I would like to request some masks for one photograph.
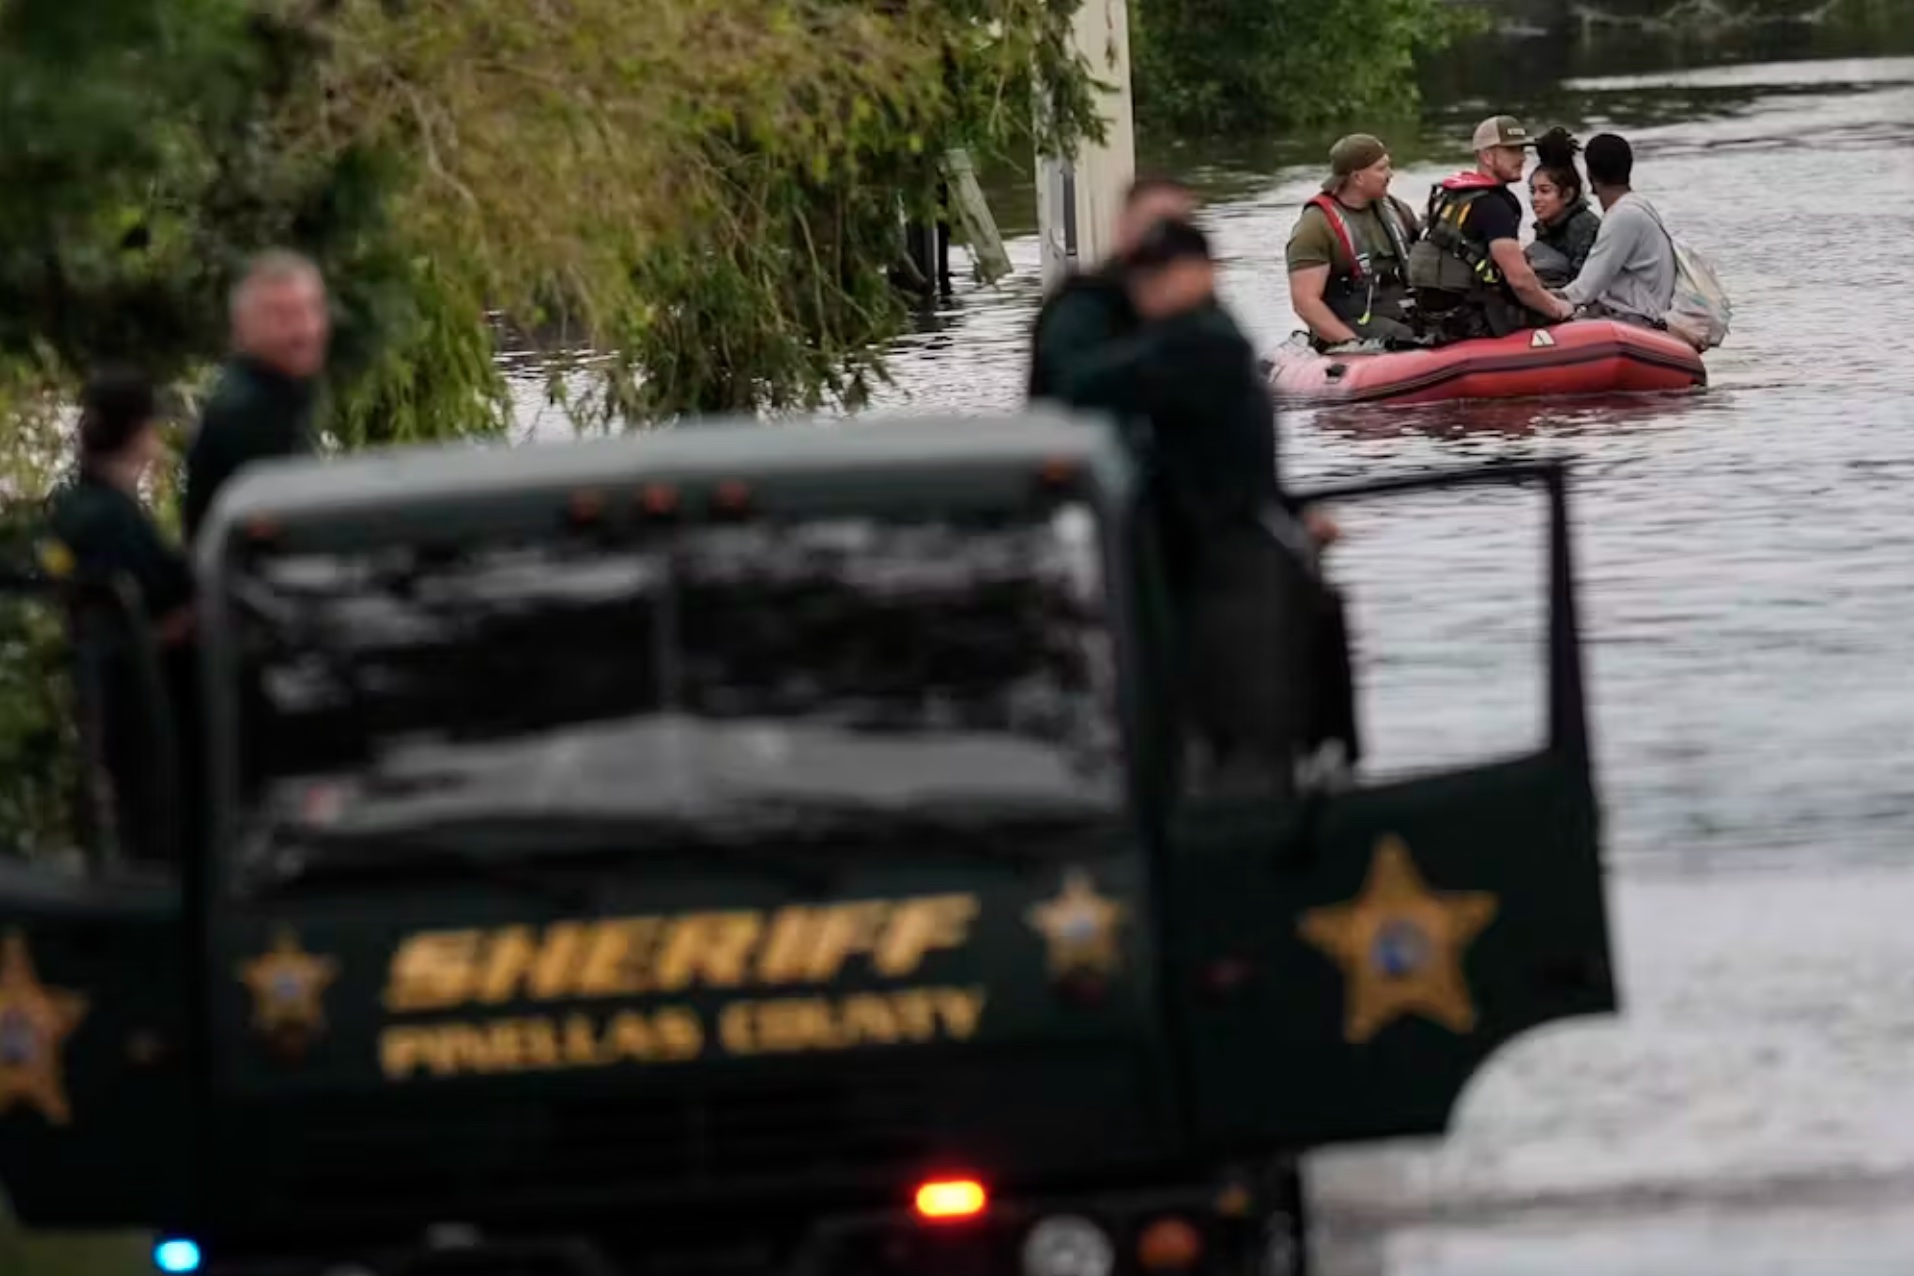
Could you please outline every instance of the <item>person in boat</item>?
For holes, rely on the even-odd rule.
[[[1602,221],[1587,199],[1586,187],[1575,160],[1581,147],[1565,129],[1553,128],[1536,141],[1537,166],[1528,178],[1534,219],[1534,238],[1525,253],[1538,278],[1548,287],[1559,289],[1575,278],[1589,255]]]
[[[1527,150],[1534,140],[1518,119],[1503,114],[1481,122],[1472,138],[1478,167],[1444,180],[1431,193],[1422,237],[1411,250],[1408,273],[1421,334],[1439,343],[1502,335],[1571,318],[1574,307],[1549,291],[1536,276],[1519,242],[1522,208],[1509,186],[1523,178]]]
[[[158,428],[159,412],[155,388],[147,378],[132,369],[108,369],[92,376],[82,391],[76,474],[50,497],[40,558],[49,575],[103,581],[117,578],[128,584],[158,644],[174,727],[183,732],[188,725],[179,716],[190,708],[194,582],[185,558],[157,526],[140,499],[143,483],[169,454]],[[150,753],[154,745],[129,634],[121,616],[87,609],[76,614],[75,654],[82,666],[81,687],[93,706],[100,760],[113,790],[115,821],[122,847],[131,859],[151,860],[159,856],[154,815],[161,808]]]
[[[1026,394],[1028,399],[1057,398],[1071,366],[1085,355],[1134,332],[1140,323],[1126,285],[1126,257],[1153,225],[1166,220],[1187,221],[1198,207],[1194,193],[1181,181],[1160,175],[1138,178],[1128,189],[1114,231],[1111,258],[1093,268],[1070,273],[1045,300],[1033,322],[1030,368]]]
[[[1591,317],[1608,318],[1652,328],[1661,328],[1671,307],[1677,280],[1676,251],[1656,209],[1632,188],[1633,153],[1629,143],[1618,135],[1604,134],[1591,139],[1585,151],[1589,180],[1604,213],[1590,254],[1573,280],[1563,290],[1564,297]]]
[[[1340,139],[1330,150],[1331,175],[1302,209],[1285,249],[1291,304],[1308,328],[1312,343],[1320,350],[1365,340],[1394,344],[1412,342],[1414,335],[1405,306],[1409,299],[1406,270],[1411,248],[1421,230],[1409,205],[1388,193],[1393,169],[1385,143],[1370,134],[1356,134]]]

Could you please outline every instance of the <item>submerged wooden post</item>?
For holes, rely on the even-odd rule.
[[[945,155],[945,166],[949,187],[948,205],[964,241],[971,251],[977,276],[983,283],[992,283],[1011,272],[1012,266],[967,151],[954,148]]]
[[[1107,134],[1103,143],[1082,142],[1074,156],[1038,156],[1038,214],[1043,281],[1048,290],[1068,271],[1095,264],[1108,255],[1121,200],[1136,171],[1127,13],[1127,0],[1084,0],[1073,22],[1071,47],[1087,61],[1093,80],[1110,87],[1098,95]]]

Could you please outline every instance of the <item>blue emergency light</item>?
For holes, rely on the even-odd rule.
[[[159,1241],[154,1247],[153,1260],[157,1270],[170,1276],[185,1276],[199,1271],[201,1264],[201,1254],[199,1246],[191,1240],[179,1238],[167,1238]]]

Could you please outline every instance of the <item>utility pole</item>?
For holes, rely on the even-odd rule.
[[[1111,87],[1097,96],[1107,131],[1104,143],[1083,142],[1072,157],[1038,155],[1038,217],[1043,285],[1047,291],[1068,271],[1091,266],[1107,257],[1121,199],[1135,172],[1135,158],[1127,0],[1084,0],[1073,21],[1071,49],[1086,59],[1093,79]]]

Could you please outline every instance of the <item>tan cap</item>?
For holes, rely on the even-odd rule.
[[[1353,134],[1339,139],[1330,150],[1331,175],[1321,185],[1326,194],[1335,192],[1350,175],[1376,164],[1388,154],[1386,145],[1377,137],[1367,134]]]
[[[1506,115],[1499,115],[1483,121],[1474,132],[1471,149],[1476,152],[1496,147],[1530,147],[1535,145],[1535,139],[1517,118]]]

